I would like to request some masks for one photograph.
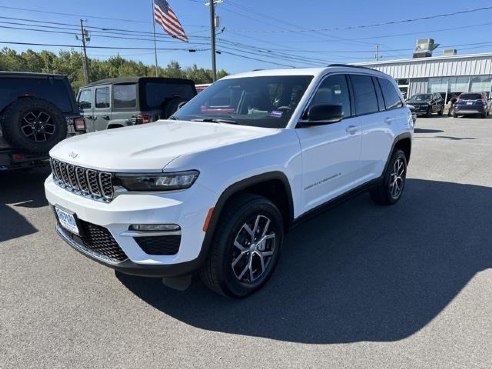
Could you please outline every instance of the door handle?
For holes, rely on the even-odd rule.
[[[111,118],[107,115],[103,116],[100,117],[103,119],[108,120]]]
[[[389,125],[391,125],[392,121],[392,119],[388,117],[384,119],[384,122]]]
[[[351,126],[346,127],[346,132],[352,135],[356,133],[358,131],[358,127],[354,125],[349,125]]]

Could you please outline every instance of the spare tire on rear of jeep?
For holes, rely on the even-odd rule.
[[[5,109],[1,124],[4,137],[12,146],[30,153],[39,154],[47,153],[50,149],[67,136],[67,123],[61,111],[54,105],[42,99],[31,97],[24,97],[17,100]]]
[[[190,100],[177,96],[174,97],[168,100],[163,103],[163,107],[164,119],[168,118],[173,114],[187,102]]]

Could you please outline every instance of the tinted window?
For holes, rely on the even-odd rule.
[[[395,86],[388,80],[384,78],[378,78],[379,83],[382,91],[386,109],[391,109],[398,108],[402,106],[402,102],[400,98],[400,95]]]
[[[426,101],[431,99],[431,95],[429,94],[416,94],[418,95],[414,95],[408,100],[417,101]]]
[[[17,78],[2,78],[0,85],[0,100],[3,105],[12,101],[18,97],[28,95],[38,97],[46,100],[57,106],[64,113],[72,112],[73,107],[72,106],[73,97],[72,92],[67,86],[63,80],[56,78]]]
[[[379,111],[377,98],[375,90],[374,85],[370,76],[360,75],[351,75],[352,84],[354,92],[356,114],[359,115],[377,112]]]
[[[328,77],[323,81],[315,95],[310,105],[342,105],[344,117],[351,116],[350,97],[346,80],[345,75],[334,75]]]
[[[109,108],[110,104],[109,99],[109,87],[103,87],[101,88],[96,88],[95,97],[95,107],[98,108]]]
[[[120,85],[113,85],[113,105],[114,109],[123,109],[136,108],[136,104],[137,88],[136,84],[124,84]]]
[[[78,99],[79,107],[82,109],[88,109],[92,107],[92,90],[90,89],[86,89],[80,91]]]
[[[159,83],[146,83],[145,88],[145,101],[148,109],[161,109],[163,104],[166,99],[170,99],[174,97],[180,97],[186,99],[192,99],[195,95],[192,86],[185,84]]]
[[[468,94],[461,94],[459,98],[459,99],[464,100],[477,100],[482,99],[482,95],[480,94],[475,93],[472,93]]]

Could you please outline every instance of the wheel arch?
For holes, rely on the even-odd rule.
[[[294,211],[293,206],[292,191],[287,176],[279,170],[258,175],[244,179],[231,185],[224,190],[217,201],[207,228],[200,255],[200,259],[204,260],[212,243],[214,234],[224,209],[231,200],[236,196],[243,193],[248,193],[255,194],[266,197],[275,204],[281,213],[284,224],[284,228],[287,232],[293,222],[293,217]]]

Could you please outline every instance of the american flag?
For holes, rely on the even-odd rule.
[[[171,8],[166,0],[154,0],[154,20],[158,23],[163,27],[164,31],[173,37],[188,43],[188,39],[183,28],[174,12]]]

